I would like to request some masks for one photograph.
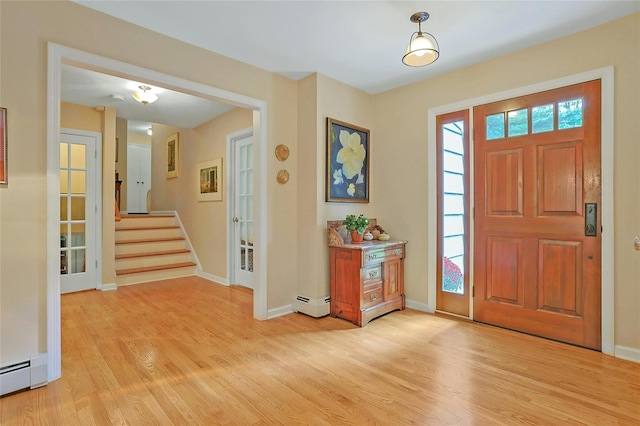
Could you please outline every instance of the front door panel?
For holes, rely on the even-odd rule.
[[[585,236],[586,202],[596,208],[600,201],[600,80],[480,106],[474,108],[475,196],[474,319],[479,321],[596,349],[601,349],[601,253],[600,218],[596,220],[595,235]]]

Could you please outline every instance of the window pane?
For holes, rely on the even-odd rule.
[[[86,171],[71,171],[71,189],[73,194],[86,194]]]
[[[464,194],[453,194],[445,193],[443,196],[443,214],[464,214]]]
[[[78,144],[71,144],[71,168],[78,169],[86,169],[86,158],[85,154],[86,150],[86,146]]]
[[[550,131],[553,131],[554,125],[553,121],[554,119],[554,104],[550,104],[532,108],[532,133],[538,133]]]
[[[583,117],[583,113],[582,98],[578,99],[570,100],[558,103],[558,130],[578,127],[582,127]]]
[[[521,110],[511,111],[508,114],[508,134],[510,137],[524,135],[528,134],[528,109],[519,109]]]
[[[61,170],[60,173],[60,193],[63,194],[68,194],[69,190],[68,185],[68,170]]]
[[[60,143],[60,168],[68,168],[68,144],[66,143]]]
[[[80,249],[78,250],[71,250],[70,253],[71,258],[70,261],[71,273],[76,273],[85,272],[86,268],[85,261],[85,249]]]
[[[71,220],[85,220],[85,197],[72,197],[71,200]]]
[[[443,280],[442,287],[443,291],[452,293],[463,294],[464,292],[464,283],[463,274],[459,266],[455,264],[452,260],[447,257],[443,257],[443,263],[442,267],[443,271]]]
[[[67,197],[60,197],[60,221],[64,221],[68,220],[68,214]]]
[[[463,174],[464,172],[463,156],[459,154],[452,153],[445,150],[443,157],[443,164],[444,170]]]
[[[81,223],[79,224],[71,224],[71,247],[83,247],[86,245],[85,240],[85,224]]]
[[[443,184],[444,188],[444,192],[449,193],[464,194],[464,183],[463,176],[446,172],[444,174],[444,180]]]
[[[505,136],[504,113],[497,114],[486,116],[486,139],[489,140],[502,138],[506,137]]]

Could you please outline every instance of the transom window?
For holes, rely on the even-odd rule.
[[[578,98],[539,106],[503,112],[486,116],[485,121],[487,140],[494,140],[553,131],[582,127],[583,123],[583,98]]]

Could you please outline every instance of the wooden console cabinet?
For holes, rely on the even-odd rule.
[[[374,318],[395,310],[403,310],[405,306],[404,283],[404,262],[406,241],[366,241],[359,244],[346,244],[342,246],[330,246],[330,315],[348,320],[361,327],[365,325]]]

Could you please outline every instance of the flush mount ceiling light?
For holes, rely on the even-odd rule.
[[[137,87],[141,90],[132,94],[132,97],[137,101],[145,105],[155,102],[159,98],[154,94],[147,92],[153,89],[149,86],[145,85],[141,85]]]
[[[153,132],[151,127],[147,129],[146,132],[146,133],[148,136],[152,136]]]
[[[426,12],[415,12],[410,18],[411,22],[418,23],[419,27],[418,32],[414,32],[411,36],[409,45],[405,54],[402,59],[403,63],[408,66],[417,67],[425,66],[430,64],[437,60],[439,56],[439,46],[437,41],[433,35],[429,33],[421,31],[421,23],[427,20],[430,15]]]

